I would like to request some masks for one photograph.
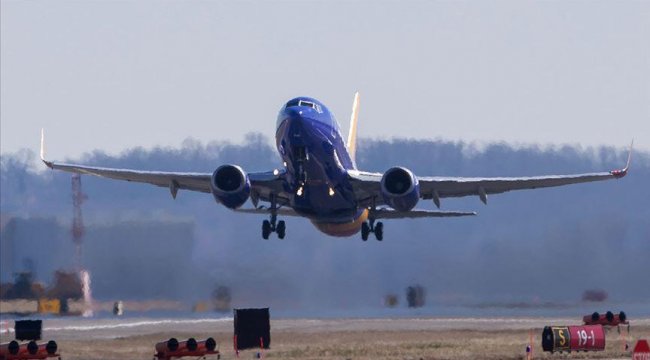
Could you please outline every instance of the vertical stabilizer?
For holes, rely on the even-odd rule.
[[[350,125],[348,137],[347,142],[347,149],[355,169],[356,167],[356,150],[357,130],[359,107],[359,92],[355,93],[350,121]]]

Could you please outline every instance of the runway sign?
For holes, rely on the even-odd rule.
[[[605,334],[602,325],[586,325],[582,326],[573,326],[545,327],[542,336],[542,347],[544,351],[554,352],[588,351],[603,351],[605,348]]]
[[[270,317],[269,308],[262,308],[260,309],[234,309],[234,338],[236,350],[259,348],[270,349]]]
[[[15,339],[23,341],[24,340],[41,340],[42,326],[42,320],[16,320],[14,328],[15,330]]]
[[[650,347],[647,340],[643,339],[641,339],[637,341],[637,342],[634,349],[632,359],[635,360],[650,360]]]

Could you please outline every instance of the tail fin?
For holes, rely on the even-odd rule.
[[[355,169],[356,167],[356,149],[357,129],[359,109],[359,92],[356,92],[355,94],[350,122],[350,126],[349,131],[347,142],[347,149]]]

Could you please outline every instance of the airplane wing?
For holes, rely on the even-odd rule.
[[[482,202],[487,203],[487,195],[503,193],[508,191],[552,187],[581,183],[614,179],[622,178],[627,174],[630,164],[632,148],[630,148],[627,163],[624,169],[605,172],[565,175],[559,175],[524,177],[467,178],[463,177],[418,177],[420,189],[420,198],[425,199],[432,199],[436,205],[440,208],[440,199],[448,197],[479,196]],[[348,174],[351,179],[356,196],[362,204],[369,205],[374,197],[376,205],[383,204],[381,193],[381,179],[384,174],[349,170]]]
[[[377,209],[374,213],[374,219],[387,219],[418,218],[445,217],[475,216],[476,212],[445,211],[437,211],[418,209],[414,209],[406,212],[387,209],[381,208],[383,209]]]
[[[256,208],[242,208],[234,209],[235,213],[236,212],[251,214],[258,214],[269,215],[272,211],[268,208],[262,207]],[[293,217],[303,217],[294,210],[290,208],[278,208],[276,211],[278,216]]]
[[[129,169],[109,168],[72,164],[60,163],[46,160],[44,154],[44,137],[42,132],[41,137],[41,159],[48,168],[69,172],[89,175],[133,182],[146,183],[162,187],[168,187],[174,199],[179,189],[202,192],[211,193],[210,184],[212,173],[171,172],[157,171],[149,171]],[[277,200],[281,206],[284,202],[282,180],[285,171],[275,170],[273,171],[248,173],[252,189],[251,197],[255,203],[260,199],[267,201],[271,193],[278,194]]]
[[[49,168],[69,172],[96,176],[133,182],[147,183],[163,187],[173,187],[195,191],[210,193],[210,173],[188,173],[170,172],[148,171],[98,167],[43,161]]]
[[[406,212],[398,211],[390,209],[382,208],[376,210],[374,213],[374,219],[391,219],[414,218],[448,217],[474,216],[477,212],[442,211],[436,211],[420,209],[416,209]],[[270,209],[262,207],[257,208],[243,208],[235,209],[234,211],[243,213],[254,214],[262,214],[267,215],[270,213]],[[302,217],[296,211],[290,208],[279,208],[277,211],[277,215],[288,217]]]

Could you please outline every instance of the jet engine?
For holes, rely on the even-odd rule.
[[[234,165],[222,165],[215,170],[212,176],[210,185],[212,193],[216,201],[231,209],[235,209],[241,206],[246,202],[250,195],[251,189],[251,184],[248,176],[241,167]]]
[[[420,194],[418,181],[415,175],[408,169],[401,167],[393,167],[385,172],[381,181],[381,190],[385,203],[394,209],[400,211],[409,211],[416,205],[419,200]]]

